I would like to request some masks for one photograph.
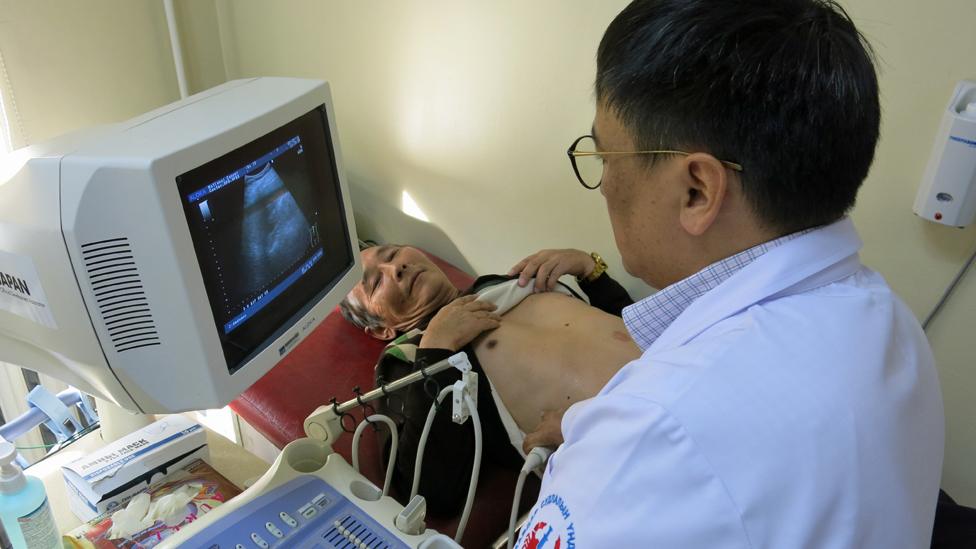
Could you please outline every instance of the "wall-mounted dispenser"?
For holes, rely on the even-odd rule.
[[[916,214],[930,221],[960,228],[972,223],[976,217],[976,81],[961,81],[956,87],[942,120],[913,208]]]

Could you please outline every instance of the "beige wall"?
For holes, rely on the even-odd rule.
[[[554,2],[286,2],[226,2],[238,72],[233,76],[284,75],[326,78],[332,83],[341,140],[361,233],[382,239],[420,244],[480,273],[505,270],[536,247],[571,246],[596,250],[610,257],[616,273],[621,273],[600,194],[583,190],[571,174],[565,151],[572,139],[588,131],[591,124],[591,86],[596,44],[605,26],[624,2],[577,2],[571,5]],[[399,207],[406,191],[431,220],[430,224],[405,220]],[[633,280],[630,286],[643,294],[649,291]]]
[[[35,143],[77,128],[123,120],[177,99],[178,91],[171,57],[162,1],[88,0],[84,2],[45,0],[0,0],[0,51],[6,70],[0,83],[8,100],[8,114],[17,145]]]
[[[191,92],[231,79],[261,74],[325,78],[332,82],[340,134],[361,233],[367,237],[420,244],[478,273],[500,271],[537,247],[571,246],[603,252],[613,271],[636,296],[651,290],[622,273],[601,196],[576,184],[563,152],[571,140],[589,129],[593,110],[591,86],[596,45],[607,23],[627,1],[448,2],[202,0],[178,2]],[[957,80],[976,77],[976,35],[971,30],[976,4],[969,0],[922,3],[911,0],[845,0],[848,9],[880,54],[884,125],[877,160],[853,216],[865,240],[864,261],[881,272],[922,318],[976,244],[976,229],[947,229],[913,217],[911,205],[942,111]],[[128,0],[73,2],[0,0],[0,46],[27,134],[32,142],[83,125],[119,120],[177,98],[161,2]],[[976,475],[969,466],[976,458],[976,360],[970,346],[976,324],[976,273],[970,273],[930,331],[944,387],[948,424],[945,488],[964,502],[976,506]],[[400,209],[405,190],[431,220],[427,224],[405,216]]]

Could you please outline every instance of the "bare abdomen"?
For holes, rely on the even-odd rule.
[[[620,368],[641,354],[629,336],[621,319],[603,312],[575,298],[555,293],[544,293],[531,295],[504,315],[500,328],[484,335],[475,342],[475,352],[487,375],[523,432],[531,432],[536,428],[542,411],[559,409],[595,395]]]

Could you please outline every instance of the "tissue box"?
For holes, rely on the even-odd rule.
[[[69,508],[82,521],[87,521],[123,505],[136,494],[144,490],[155,481],[197,459],[210,459],[204,428],[182,415],[172,415],[107,445],[100,450],[65,465],[62,470],[67,489]]]

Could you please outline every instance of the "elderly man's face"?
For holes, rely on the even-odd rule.
[[[409,329],[457,296],[458,291],[443,272],[420,251],[412,247],[391,245],[368,248],[361,252],[364,274],[362,281],[356,285],[350,294],[350,298],[358,302],[374,315],[382,319],[388,331],[373,331],[373,335],[382,339],[392,339],[395,330],[403,331]]]

